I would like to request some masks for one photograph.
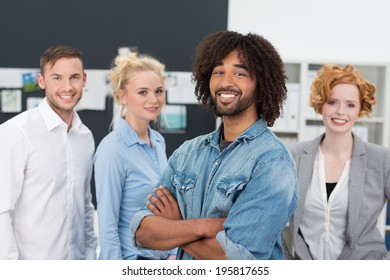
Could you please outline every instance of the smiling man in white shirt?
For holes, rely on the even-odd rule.
[[[93,226],[93,216],[94,208],[91,201],[90,183],[92,168],[92,158],[94,151],[94,140],[91,132],[81,121],[74,108],[82,96],[83,89],[87,82],[80,51],[70,46],[61,45],[47,49],[41,57],[41,72],[38,76],[39,86],[45,90],[46,97],[38,107],[24,112],[0,125],[0,259],[95,259],[97,242]]]

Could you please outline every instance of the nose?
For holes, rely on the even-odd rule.
[[[344,112],[344,106],[342,104],[338,104],[336,108],[336,113],[339,114],[343,114]]]
[[[225,74],[225,76],[224,74],[221,80],[221,84],[220,85],[225,88],[230,87],[228,86],[233,86],[234,82],[232,77],[233,76],[229,74]]]
[[[149,103],[153,104],[157,104],[158,102],[158,100],[155,94],[150,94],[149,97]]]
[[[63,85],[62,85],[64,90],[67,91],[71,91],[73,89],[72,82],[71,80],[65,79],[63,81]]]

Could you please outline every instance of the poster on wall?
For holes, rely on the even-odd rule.
[[[87,75],[87,81],[86,85],[83,90],[83,95],[76,107],[76,110],[91,110],[102,111],[106,110],[106,97],[110,92],[108,73],[108,70],[98,70],[86,69],[85,71]]]
[[[23,84],[22,77],[23,69],[9,68],[0,68],[0,88],[22,88]]]
[[[23,87],[23,91],[27,93],[29,92],[33,92],[41,90],[41,89],[38,84],[38,75],[39,71],[30,71],[32,72],[28,72],[22,73]]]
[[[22,88],[25,93],[41,90],[38,84],[37,76],[40,70],[33,68],[0,68],[0,88]]]
[[[196,88],[192,82],[191,78],[192,72],[171,72],[167,71],[165,77],[165,81],[167,93],[167,104],[199,104],[194,93]]]
[[[22,90],[20,89],[5,89],[1,90],[1,112],[6,113],[18,113],[22,111]]]
[[[187,113],[186,106],[184,105],[165,105],[162,111],[161,118],[161,126],[162,132],[167,133],[185,133],[187,128]]]
[[[37,107],[38,107],[38,105],[42,102],[44,98],[42,97],[28,97],[26,101],[26,104],[27,110]]]

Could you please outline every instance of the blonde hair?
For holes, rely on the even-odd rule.
[[[375,94],[376,90],[375,86],[370,82],[364,79],[358,70],[351,65],[347,65],[342,68],[339,66],[330,64],[326,64],[318,71],[317,75],[313,81],[311,87],[310,102],[310,106],[314,108],[315,112],[321,114],[323,105],[331,98],[333,87],[339,84],[349,84],[356,85],[359,91],[361,109],[360,107],[359,117],[369,115],[372,111],[372,107],[376,102]]]
[[[130,52],[126,55],[119,55],[115,58],[113,62],[113,66],[109,72],[109,76],[111,84],[112,95],[116,104],[120,106],[120,115],[123,116],[125,108],[125,104],[121,102],[120,90],[124,90],[129,78],[135,74],[142,71],[152,71],[159,75],[164,80],[164,75],[165,65],[160,62],[156,59],[150,56],[146,55],[142,55],[135,52]]]

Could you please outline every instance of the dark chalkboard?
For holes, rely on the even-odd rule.
[[[19,0],[5,0],[0,2],[0,9],[2,13],[0,20],[0,67],[25,68],[39,68],[39,58],[41,54],[47,47],[61,43],[73,45],[82,51],[86,69],[108,69],[119,47],[126,46],[137,46],[140,52],[145,52],[156,57],[165,63],[168,71],[191,71],[195,45],[206,35],[214,31],[227,30],[228,0],[217,0],[211,1],[203,0],[193,1],[171,0],[158,1],[152,0],[135,1],[127,0],[106,1],[100,0],[69,0],[65,2],[58,2],[50,0],[25,1]],[[185,140],[210,131],[215,128],[213,113],[204,111],[196,105],[187,105],[187,132],[183,134],[172,134],[166,135],[168,156]],[[112,114],[112,106],[107,106],[107,111],[79,111],[80,116],[85,124],[92,130],[97,145],[108,132]],[[0,112],[0,124],[16,114]],[[44,96],[40,91],[35,93],[29,93],[28,96]],[[23,93],[23,109],[25,109],[26,94]]]
[[[129,47],[136,46],[140,52],[148,53],[165,63],[168,71],[191,71],[195,47],[204,36],[210,33],[227,29],[228,0],[199,0],[195,1],[167,0],[162,1],[148,0],[137,1],[127,0],[106,1],[102,0],[69,0],[65,1],[39,0],[32,1],[14,0],[5,0],[0,2],[0,34],[1,38],[0,51],[0,67],[23,68],[39,68],[39,58],[42,52],[49,46],[60,44],[69,44],[78,48],[83,52],[84,65],[86,69],[106,69],[110,68],[112,60],[118,52],[118,47]],[[210,132],[215,128],[215,122],[213,114],[202,109],[197,105],[187,105],[187,129],[185,134],[163,134],[167,143],[167,151],[168,157],[184,141],[193,137]],[[91,130],[94,136],[96,147],[108,132],[112,117],[112,98],[107,98],[106,111],[83,110],[78,112],[82,120]],[[16,115],[12,113],[0,113],[0,123]],[[43,91],[38,91],[27,95],[44,97]],[[25,110],[27,93],[23,93],[22,99]]]

